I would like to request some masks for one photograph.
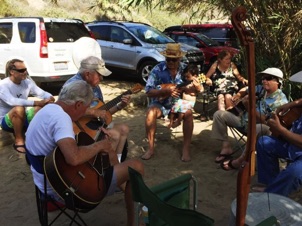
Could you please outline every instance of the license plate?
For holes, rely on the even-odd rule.
[[[68,66],[67,62],[57,62],[59,63],[54,63],[55,72],[56,71],[68,70]]]

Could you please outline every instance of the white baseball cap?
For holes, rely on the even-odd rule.
[[[302,71],[299,72],[291,76],[289,79],[291,82],[297,82],[302,83]]]
[[[258,73],[259,74],[266,74],[271,75],[275,77],[277,77],[282,80],[283,80],[283,73],[280,69],[276,68],[268,68],[263,71]]]

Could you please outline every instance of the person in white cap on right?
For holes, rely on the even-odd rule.
[[[266,124],[267,119],[276,108],[288,102],[286,96],[280,88],[282,83],[283,75],[282,71],[277,68],[269,68],[257,74],[261,77],[262,85],[256,86],[257,101],[256,102],[256,118],[257,122],[256,127],[256,133],[257,137],[271,133],[269,128]],[[238,169],[244,159],[244,155],[243,154],[236,159],[232,159],[232,155],[234,152],[228,139],[228,126],[238,128],[241,130],[247,131],[248,117],[247,111],[239,115],[236,115],[228,111],[223,111],[219,110],[214,113],[212,129],[212,138],[213,138],[222,142],[220,154],[216,157],[215,162],[220,164],[222,169],[227,170]],[[248,88],[244,87],[232,98],[235,103],[238,99],[242,100],[247,110],[247,100]]]
[[[98,56],[90,56],[83,59],[80,63],[80,67],[78,73],[65,82],[64,86],[74,81],[83,80],[87,82],[93,88],[94,98],[104,103],[103,95],[99,83],[103,80],[103,76],[109,76],[112,72],[106,68],[104,60]],[[111,125],[108,125],[109,131],[108,131],[112,140],[112,145],[118,156],[119,162],[124,161],[127,155],[127,139],[129,131],[128,125],[121,123],[111,123]],[[121,110],[129,104],[131,99],[130,95],[123,95],[120,102],[113,106],[109,109],[89,108],[86,111],[85,116],[91,116],[97,119],[106,119],[108,116],[108,111],[111,115],[116,112]]]

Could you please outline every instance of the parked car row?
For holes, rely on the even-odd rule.
[[[168,34],[175,31],[186,31],[191,32],[200,33],[207,36],[212,39],[220,43],[220,45],[227,46],[231,46],[235,48],[238,48],[238,42],[237,37],[232,24],[226,23],[206,23],[204,24],[194,24],[178,25],[167,27],[163,32],[166,34]]]
[[[158,62],[165,60],[164,56],[160,52],[164,50],[167,43],[174,43],[175,41],[155,28],[147,24],[132,22],[97,21],[86,24],[96,38],[102,49],[102,55],[108,67],[112,70],[119,69],[125,70],[130,73],[138,76],[142,83],[146,82],[150,71]],[[181,49],[187,53],[182,60],[183,62],[195,64],[202,68],[204,63],[204,54],[198,48],[184,44],[182,44]]]
[[[177,42],[181,43],[181,49],[187,53],[182,60],[183,62],[198,65],[201,70],[206,68],[215,61],[219,52],[223,49],[228,49],[232,54],[237,54],[238,50],[234,48],[225,46],[221,46],[215,41],[200,33],[201,26],[186,25],[167,28],[165,32],[168,36],[148,24],[132,22],[100,21],[96,21],[85,24],[81,20],[73,19],[66,19],[35,17],[9,17],[0,19],[0,76],[5,76],[5,63],[13,58],[18,58],[24,61],[27,67],[28,72],[32,79],[39,83],[62,81],[66,80],[77,72],[78,68],[73,59],[73,54],[74,42],[83,37],[91,37],[95,38],[101,48],[102,56],[107,66],[112,70],[121,70],[125,71],[129,74],[134,75],[143,83],[145,83],[152,68],[159,62],[165,60],[164,56],[160,52],[164,50],[167,43],[172,43]],[[223,26],[228,32],[221,32],[220,35],[226,33],[231,34],[231,27]],[[194,30],[194,32],[188,32],[187,30]],[[182,30],[176,32],[177,29]]]
[[[223,50],[229,51],[233,56],[234,56],[239,53],[239,50],[235,48],[227,46],[223,46],[219,44],[219,43],[200,33],[186,32],[182,31],[178,32],[171,32],[170,31],[169,36],[177,42],[183,43],[200,48],[200,50],[204,53],[205,59],[204,66],[207,68],[204,68],[205,70],[213,63],[217,60],[217,54]]]

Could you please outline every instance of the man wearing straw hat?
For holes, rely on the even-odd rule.
[[[185,53],[181,51],[179,43],[168,43],[165,51],[160,53],[166,57],[165,61],[160,63],[154,67],[150,73],[145,89],[147,94],[151,98],[151,102],[147,111],[145,124],[147,137],[149,144],[149,148],[145,154],[140,157],[144,160],[149,160],[154,154],[154,146],[156,127],[156,119],[169,115],[173,102],[173,98],[178,98],[180,95],[180,91],[175,85],[167,88],[161,88],[161,84],[179,84],[183,83],[182,76],[183,70],[185,69],[186,65],[180,62]],[[188,110],[184,115],[183,126],[184,141],[182,151],[181,161],[187,162],[191,160],[190,155],[190,146],[193,129],[193,118],[192,111]]]

